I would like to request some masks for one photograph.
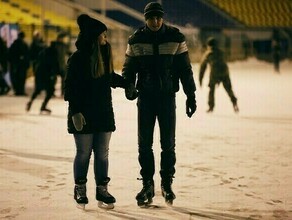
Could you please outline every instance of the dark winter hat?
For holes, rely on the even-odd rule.
[[[25,33],[22,31],[21,30],[18,34],[18,38],[23,39],[25,38]]]
[[[218,43],[216,39],[213,37],[209,37],[207,40],[207,45],[212,47],[216,47]]]
[[[144,14],[146,21],[149,18],[154,16],[163,17],[164,13],[164,11],[161,4],[157,2],[151,2],[147,4],[144,9]]]
[[[103,23],[102,22],[91,17],[86,14],[81,14],[77,19],[77,23],[79,27],[81,33],[86,34],[92,35],[92,37],[96,37],[100,35],[103,32],[107,30],[107,26]]]

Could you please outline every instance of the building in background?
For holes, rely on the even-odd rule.
[[[186,36],[191,57],[193,62],[198,62],[205,47],[203,43],[207,37],[212,36],[218,39],[220,47],[225,50],[229,61],[246,59],[252,55],[260,59],[272,62],[272,43],[275,30],[278,32],[279,40],[281,44],[281,59],[292,58],[292,21],[291,16],[292,4],[292,0],[244,0],[164,0],[159,0],[167,12],[164,17],[174,26],[178,26]],[[108,35],[114,49],[115,64],[118,68],[123,62],[123,56],[119,55],[124,54],[129,34],[135,29],[144,24],[143,8],[150,0],[144,0],[135,1],[131,0],[101,0],[97,1],[87,0],[52,0],[48,1],[38,0],[25,1],[21,0],[6,0],[0,2],[0,21],[2,24],[16,25],[21,29],[25,31],[29,41],[35,29],[41,30],[44,37],[47,43],[56,38],[57,34],[65,31],[71,36],[71,48],[74,49],[74,44],[78,31],[76,23],[76,17],[82,13],[88,13],[89,15],[106,23],[109,28]]]

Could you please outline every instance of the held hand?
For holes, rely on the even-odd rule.
[[[72,118],[74,126],[77,131],[81,131],[82,130],[84,125],[86,125],[86,122],[84,117],[82,113],[77,113],[73,115]]]
[[[193,96],[189,96],[186,101],[186,113],[189,118],[193,117],[192,116],[195,112],[197,108],[196,101],[196,99],[194,95]]]
[[[134,85],[132,84],[131,84],[126,88],[125,89],[125,95],[128,100],[134,100],[138,97],[138,93]]]

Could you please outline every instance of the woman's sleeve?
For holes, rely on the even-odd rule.
[[[79,91],[83,91],[79,88],[81,83],[78,77],[78,70],[77,63],[75,58],[73,54],[68,60],[67,65],[67,71],[64,83],[64,100],[69,102],[69,106],[70,110],[73,114],[81,112],[82,106],[82,99],[81,95]]]

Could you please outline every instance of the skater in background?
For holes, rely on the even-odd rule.
[[[128,81],[136,85],[139,94],[137,103],[138,109],[138,150],[139,154],[138,158],[141,168],[140,173],[142,177],[143,187],[141,191],[137,194],[136,199],[139,206],[143,206],[151,203],[155,190],[153,177],[155,172],[155,163],[153,151],[153,134],[156,120],[158,120],[160,131],[161,150],[160,166],[161,186],[162,194],[166,202],[171,204],[175,198],[175,194],[172,190],[172,185],[175,172],[176,155],[175,150],[176,104],[175,94],[179,89],[179,80],[181,81],[186,98],[186,115],[191,118],[196,110],[195,85],[187,47],[184,35],[177,29],[171,26],[165,24],[163,19],[164,11],[160,3],[152,2],[146,5],[144,9],[144,13],[146,25],[138,29],[129,39],[126,54],[126,59],[123,67],[122,74]],[[126,97],[131,100],[137,98],[132,93],[126,90]]]
[[[30,46],[30,60],[32,64],[33,72],[35,74],[36,74],[36,70],[37,66],[38,57],[41,51],[46,48],[46,45],[42,38],[42,37],[39,31],[35,31],[33,34],[33,37],[32,42]]]
[[[5,95],[10,91],[10,87],[7,83],[4,77],[8,70],[8,49],[6,45],[6,42],[0,36],[0,95]]]
[[[40,113],[50,114],[51,110],[47,108],[48,103],[49,101],[52,97],[54,93],[55,89],[55,83],[57,76],[57,74],[60,68],[57,55],[57,50],[55,42],[54,43],[53,41],[49,47],[42,50],[38,55],[35,61],[36,62],[35,71],[35,88],[30,100],[26,105],[26,112],[30,111],[33,102],[37,97],[43,90],[46,92],[46,95],[40,109]]]
[[[63,98],[64,92],[64,81],[66,73],[66,63],[69,55],[71,55],[71,53],[68,46],[68,36],[67,34],[62,32],[63,33],[59,33],[55,42],[54,42],[57,52],[57,56],[59,64],[59,69],[58,74],[61,78],[61,95]]]
[[[217,86],[222,82],[223,86],[230,98],[235,112],[238,112],[239,110],[237,103],[237,99],[235,96],[233,91],[229,74],[229,70],[227,64],[225,60],[223,51],[218,47],[218,43],[216,39],[210,36],[207,41],[207,49],[204,54],[200,65],[199,74],[199,82],[201,87],[202,85],[204,74],[208,64],[210,65],[210,71],[209,88],[210,88],[208,100],[209,110],[208,108],[207,112],[213,112],[215,104],[215,96],[214,98],[216,84]]]
[[[11,80],[14,92],[16,96],[26,96],[25,89],[25,84],[27,75],[27,71],[29,67],[30,63],[29,54],[29,47],[27,43],[25,41],[25,33],[21,31],[18,35],[18,38],[14,41],[9,49],[10,72]]]
[[[75,183],[74,194],[74,198],[79,205],[83,207],[88,203],[86,191],[87,175],[92,150],[94,154],[94,171],[96,186],[96,198],[100,207],[109,208],[113,208],[113,204],[116,200],[108,191],[108,184],[110,180],[108,173],[109,163],[108,159],[109,151],[109,145],[112,133],[115,129],[115,123],[112,102],[111,88],[120,87],[124,88],[129,86],[122,76],[115,73],[113,67],[113,58],[110,44],[107,41],[106,34],[107,28],[105,24],[84,14],[78,17],[77,21],[80,31],[78,38],[75,44],[77,49],[68,60],[67,69],[67,74],[65,80],[64,100],[69,102],[68,115],[68,132],[74,135],[76,147],[76,153],[74,161],[74,177]],[[130,88],[134,89],[133,84]]]

